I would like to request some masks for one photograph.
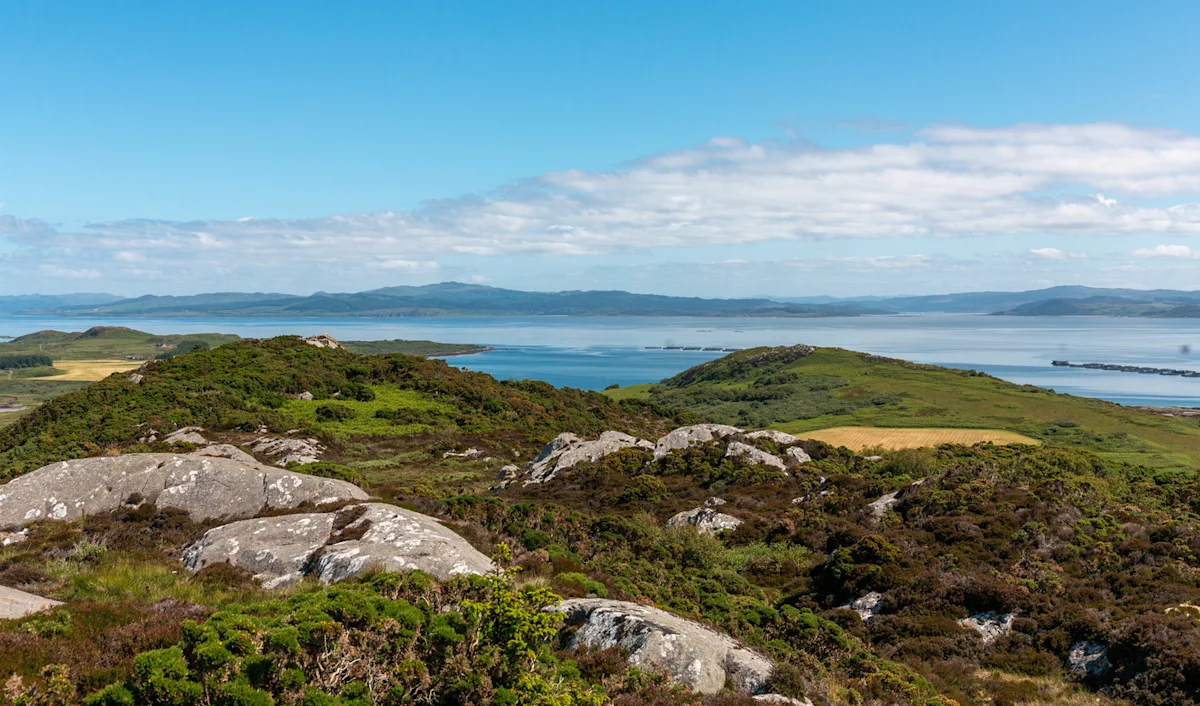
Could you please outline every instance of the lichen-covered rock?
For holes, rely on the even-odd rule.
[[[204,455],[130,454],[121,456],[78,459],[51,464],[14,479],[0,487],[0,528],[19,527],[41,519],[72,521],[83,516],[112,511],[128,503],[150,503],[160,508],[182,509],[195,521],[252,517],[265,510],[293,509],[305,503],[319,505],[348,500],[366,500],[369,496],[358,487],[343,481],[299,474],[254,463]]]
[[[361,538],[339,542],[325,547],[315,563],[314,572],[324,583],[336,582],[356,575],[369,568],[376,567],[385,571],[421,570],[442,580],[457,575],[486,573],[494,568],[492,562],[460,536],[440,524],[432,517],[386,504],[372,503],[365,506],[366,512],[345,528],[344,532],[366,529]]]
[[[230,444],[212,444],[193,451],[190,455],[195,456],[201,456],[225,458],[240,462],[249,465],[260,465],[258,461],[253,456]]]
[[[559,471],[566,470],[580,463],[594,461],[612,453],[629,448],[642,448],[648,450],[653,448],[653,443],[619,432],[606,430],[595,440],[584,440],[573,434],[565,433],[557,437],[546,446],[531,465],[526,485],[546,482],[553,479]]]
[[[595,598],[567,600],[549,609],[566,614],[566,628],[574,630],[569,643],[572,648],[604,649],[617,647],[627,653],[631,664],[650,670],[663,670],[675,680],[702,694],[712,694],[721,691],[728,680],[736,692],[754,694],[763,691],[774,667],[770,660],[742,646],[730,637],[698,623],[681,618],[665,611],[633,603]]]
[[[200,540],[186,549],[183,555],[183,564],[189,570],[194,572],[212,564],[225,563],[251,571],[265,588],[275,588],[290,585],[302,579],[304,569],[310,557],[328,542],[333,531],[334,513],[309,513],[247,520],[229,524],[209,530]]]
[[[318,462],[325,449],[317,440],[309,438],[290,438],[268,437],[264,436],[243,444],[254,452],[268,457],[275,458],[275,464],[284,468],[290,463],[308,464]]]
[[[870,592],[848,603],[844,604],[838,607],[849,609],[855,611],[864,622],[868,622],[878,615],[882,608],[883,596],[880,592]]]
[[[786,446],[794,444],[800,441],[795,436],[776,430],[768,430],[755,431],[744,434],[744,438],[752,440],[763,438],[767,438],[779,445]]]
[[[660,459],[666,457],[672,450],[685,449],[700,443],[706,443],[716,438],[722,438],[736,434],[740,434],[742,430],[732,426],[717,424],[697,424],[676,429],[660,438],[654,446],[654,459]]]
[[[899,490],[882,496],[868,505],[869,510],[875,519],[881,519],[886,512],[898,502]]]
[[[200,433],[205,430],[201,427],[192,426],[190,427],[184,427],[173,432],[164,438],[164,443],[171,444],[186,443],[196,445],[208,444],[208,440]]]
[[[674,527],[690,525],[696,527],[697,531],[707,534],[715,534],[724,530],[733,530],[743,523],[742,519],[716,511],[710,505],[678,513],[670,518],[666,523],[666,527]]]
[[[813,461],[811,457],[802,447],[794,446],[786,450],[785,455],[794,463],[798,465]]]
[[[983,644],[987,645],[1002,637],[1010,635],[1016,615],[1012,613],[1003,614],[993,611],[988,611],[972,615],[957,622],[962,626],[974,630],[980,634]]]
[[[779,694],[764,694],[751,697],[755,701],[774,704],[782,704],[786,706],[814,706],[813,702],[807,698],[802,700],[784,696]]]
[[[0,586],[0,619],[8,620],[20,618],[50,609],[63,604],[61,602],[21,591],[12,588]]]
[[[343,346],[333,337],[326,333],[314,335],[304,339],[304,343],[320,348],[339,349]]]
[[[1082,677],[1094,679],[1102,678],[1110,671],[1112,666],[1107,656],[1108,650],[1106,646],[1092,641],[1079,641],[1072,646],[1068,654],[1068,664],[1071,671]]]
[[[728,444],[725,457],[730,458],[744,457],[752,463],[772,468],[782,472],[786,472],[786,463],[779,457],[745,443],[734,441]]]

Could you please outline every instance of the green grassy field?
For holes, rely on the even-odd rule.
[[[1060,394],[1041,388],[1017,385],[968,371],[911,364],[838,349],[819,348],[810,355],[783,365],[732,372],[710,379],[619,388],[603,393],[614,399],[645,399],[668,405],[685,407],[717,422],[746,424],[751,421],[792,433],[847,426],[1002,429],[1031,437],[1049,445],[1084,448],[1107,458],[1163,469],[1200,469],[1200,421],[1174,418],[1094,399]],[[788,380],[771,380],[768,376],[787,376]]]
[[[353,400],[325,400],[321,401],[289,400],[281,409],[318,432],[327,432],[343,436],[403,436],[429,428],[452,411],[450,406],[431,401],[417,391],[397,389],[391,385],[374,386],[375,400],[362,402]],[[318,408],[331,405],[348,409],[353,416],[343,421],[324,420],[318,417]],[[400,410],[405,412],[400,419],[378,418],[376,412],[394,412]]]
[[[394,340],[368,341],[341,341],[342,346],[351,352],[362,355],[377,355],[397,353],[427,357],[434,356],[449,356],[473,354],[490,350],[490,347],[471,344],[461,344],[445,343],[423,340],[410,340],[396,339]]]

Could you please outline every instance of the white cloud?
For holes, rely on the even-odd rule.
[[[418,261],[399,259],[389,259],[376,263],[372,263],[373,267],[386,270],[397,270],[409,272],[431,272],[436,271],[441,268],[436,261]]]
[[[415,276],[438,271],[437,259],[504,255],[560,257],[695,247],[726,247],[730,258],[740,257],[739,248],[759,242],[841,239],[992,237],[1042,235],[1186,237],[1200,234],[1200,137],[1183,132],[1100,123],[1065,125],[1020,124],[996,129],[944,124],[921,130],[912,141],[830,149],[795,141],[753,143],[734,137],[717,137],[696,148],[652,155],[607,171],[568,170],[548,173],[486,193],[431,201],[414,210],[343,214],[311,219],[246,218],[187,222],[131,220],[94,224],[83,230],[66,231],[39,220],[0,216],[0,236],[36,262],[71,262],[73,267],[94,268],[134,253],[184,274],[261,272],[264,265],[296,272],[374,270]],[[1037,248],[1025,256],[1054,260],[1081,256],[1058,248]],[[872,267],[918,266],[912,261],[878,259]]]
[[[112,258],[115,261],[129,263],[138,263],[146,261],[146,257],[143,253],[134,251],[117,251]]]
[[[1145,257],[1187,258],[1200,257],[1200,251],[1194,251],[1186,245],[1167,245],[1163,244],[1152,248],[1144,248],[1133,251],[1134,256]]]
[[[80,279],[95,279],[101,277],[101,272],[95,269],[81,268],[73,268],[50,264],[44,264],[39,267],[41,272],[51,277],[57,278]]]

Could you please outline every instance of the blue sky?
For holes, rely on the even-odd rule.
[[[1200,288],[1200,95],[1197,3],[1063,3],[867,2],[821,3],[482,3],[4,3],[0,9],[0,293],[98,291],[128,294],[239,290],[350,290],[453,279],[529,289],[600,288],[715,296],[915,293],[1069,285]]]

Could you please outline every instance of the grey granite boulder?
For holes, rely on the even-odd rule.
[[[7,620],[21,618],[36,613],[51,609],[62,604],[61,602],[45,598],[7,587],[0,586],[0,619]]]
[[[604,649],[618,647],[628,654],[630,663],[644,670],[663,670],[676,681],[703,695],[721,691],[728,681],[736,692],[753,694],[763,692],[773,669],[773,663],[765,657],[744,647],[732,638],[703,625],[658,609],[633,603],[595,598],[567,600],[549,609],[566,614],[566,627],[576,629],[569,641],[570,648]]]
[[[365,500],[369,497],[362,489],[343,481],[299,474],[259,464],[205,455],[133,454],[63,461],[40,468],[0,486],[0,528],[19,527],[41,519],[72,521],[84,516],[115,510],[124,505],[149,503],[161,508],[174,508],[186,511],[194,521],[252,517],[265,510],[293,509],[305,503],[319,505],[348,500]]]
[[[755,701],[765,703],[778,704],[782,704],[786,706],[814,706],[813,702],[807,698],[802,700],[788,697],[778,694],[764,694],[751,697]]]
[[[733,530],[743,523],[742,519],[714,510],[714,506],[725,504],[723,500],[718,503],[711,502],[720,498],[712,498],[705,502],[705,506],[678,513],[670,518],[666,523],[665,527],[694,526],[699,532],[712,535],[724,530]]]
[[[200,540],[186,549],[183,555],[184,567],[194,572],[213,564],[226,563],[251,571],[265,588],[275,588],[290,585],[302,579],[305,566],[311,556],[328,542],[333,531],[334,513],[310,513],[246,520],[229,524],[209,530]]]
[[[629,448],[639,448],[650,450],[654,448],[653,443],[619,432],[606,430],[595,440],[584,440],[573,434],[562,434],[545,447],[530,467],[526,485],[546,482],[553,479],[559,472],[571,468],[580,463],[595,461],[612,453]]]
[[[434,518],[390,505],[373,503],[348,507],[344,512],[362,512],[337,533],[333,532],[338,513],[313,513],[244,520],[212,529],[183,553],[183,564],[192,572],[213,564],[226,563],[251,571],[268,588],[287,586],[313,574],[325,583],[341,581],[373,568],[389,571],[422,570],[440,579],[462,574],[483,574],[494,568],[492,562],[461,537],[438,523]],[[337,541],[339,534],[356,538]]]
[[[802,448],[798,446],[793,446],[786,450],[785,455],[794,463],[798,465],[813,461],[812,460],[811,456]]]
[[[193,451],[190,455],[195,456],[220,457],[229,459],[250,465],[259,465],[259,462],[253,456],[230,444],[212,444]]]
[[[1103,677],[1111,670],[1112,666],[1108,658],[1108,651],[1107,647],[1099,643],[1091,641],[1079,641],[1072,646],[1068,654],[1068,664],[1071,671],[1075,674],[1082,677],[1096,679]]]
[[[743,434],[744,438],[752,440],[763,438],[767,438],[780,445],[787,446],[797,443],[800,439],[790,434],[776,430],[759,430]]]
[[[1016,614],[1012,613],[1003,614],[993,611],[986,611],[957,621],[961,626],[978,632],[985,646],[1011,633]]]
[[[852,610],[856,612],[864,622],[868,622],[878,615],[882,609],[883,599],[883,595],[878,592],[870,592],[858,598],[838,607]]]
[[[457,575],[486,573],[494,568],[491,560],[475,549],[463,538],[440,524],[432,517],[386,504],[372,503],[365,506],[367,511],[342,531],[366,530],[360,538],[340,542],[324,547],[315,563],[314,572],[324,583],[336,582],[356,575],[368,568],[378,568],[385,571],[421,570],[442,580]]]
[[[208,440],[200,433],[204,431],[203,427],[191,426],[179,429],[168,435],[163,439],[164,443],[171,444],[188,443],[186,444],[200,445],[207,444]]]
[[[243,444],[255,453],[274,458],[277,466],[285,467],[290,463],[308,464],[317,462],[325,449],[317,440],[309,438],[284,438],[264,436]]]
[[[786,465],[782,458],[753,446],[737,441],[733,441],[728,444],[725,456],[729,458],[744,458],[754,464],[769,467],[786,473]]]
[[[697,424],[676,429],[659,439],[654,447],[654,459],[660,459],[666,457],[673,450],[685,449],[700,443],[706,443],[716,438],[722,438],[741,433],[742,430],[732,426],[717,424]]]

